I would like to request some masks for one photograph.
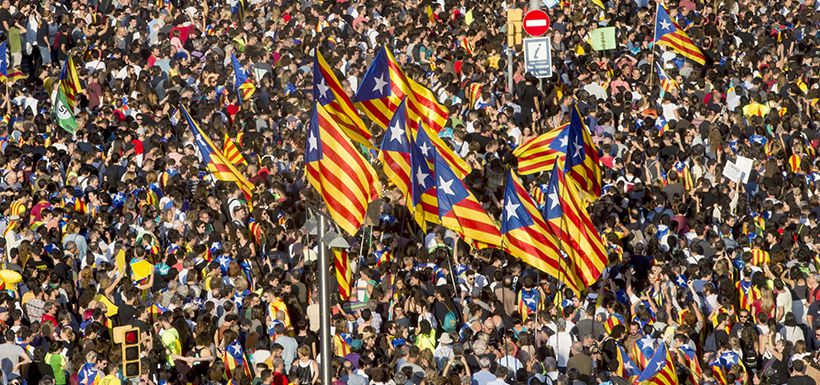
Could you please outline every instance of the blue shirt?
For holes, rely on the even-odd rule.
[[[486,370],[482,370],[473,374],[472,379],[471,385],[486,385],[490,382],[494,381],[498,378],[493,374]]]

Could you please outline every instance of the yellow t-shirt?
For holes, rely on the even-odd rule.
[[[120,379],[115,375],[111,374],[106,376],[101,380],[100,385],[120,385],[122,384]]]

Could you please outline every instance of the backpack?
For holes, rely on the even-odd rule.
[[[448,310],[444,317],[442,324],[442,329],[448,333],[452,333],[456,331],[458,326],[458,317],[454,310],[452,310],[445,304]]]

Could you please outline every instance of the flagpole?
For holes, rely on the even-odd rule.
[[[330,384],[332,375],[330,316],[330,295],[328,251],[327,246],[322,243],[326,232],[326,218],[320,214],[318,218],[317,245],[319,249],[320,307],[320,336],[321,358],[320,375],[322,384]]]
[[[658,12],[660,5],[660,0],[656,5],[656,11],[654,20],[653,33],[653,41],[650,50],[651,57],[649,86],[650,93],[654,82],[654,77],[655,68],[654,70],[655,58],[655,38],[657,35],[657,22]]]
[[[455,279],[455,274],[450,256],[447,257],[448,266],[450,271],[450,275],[454,290],[454,295],[457,295],[458,293],[457,285]],[[453,247],[452,258],[456,257],[458,241],[459,241],[458,238],[455,238]]]

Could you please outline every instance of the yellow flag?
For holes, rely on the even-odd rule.
[[[126,260],[125,251],[121,248],[116,255],[115,258],[115,265],[119,274],[122,274],[125,270],[126,264]]]
[[[145,260],[141,260],[131,264],[132,274],[132,279],[135,281],[139,281],[148,277],[149,277],[153,270],[153,265]]]
[[[604,5],[602,0],[591,0],[593,4],[594,4],[601,8],[602,9],[606,9],[605,5]]]
[[[117,314],[118,312],[118,307],[115,305],[106,297],[101,294],[98,294],[95,298],[95,300],[105,305],[106,309],[106,317],[111,317]]]
[[[470,10],[466,12],[465,17],[465,23],[468,27],[469,26],[473,23],[474,19],[474,17],[472,11],[473,10]]]

